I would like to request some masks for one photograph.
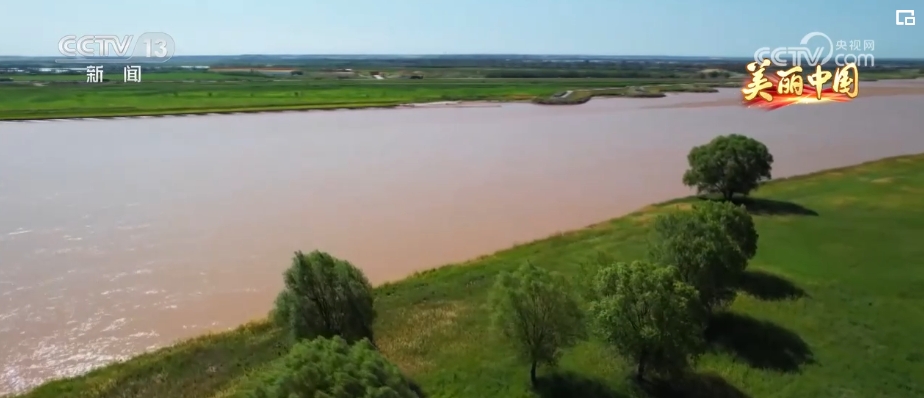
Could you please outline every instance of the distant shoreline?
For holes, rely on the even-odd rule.
[[[65,114],[50,114],[46,117],[38,117],[31,115],[20,118],[15,116],[7,117],[0,115],[0,122],[24,122],[77,120],[130,119],[147,118],[242,114],[265,113],[348,110],[381,109],[449,108],[496,107],[506,103],[531,103],[539,105],[577,105],[585,103],[594,97],[641,98],[663,98],[665,93],[716,93],[715,89],[705,90],[693,90],[669,89],[664,92],[646,92],[649,88],[658,86],[629,86],[610,89],[604,88],[574,90],[584,94],[579,102],[565,103],[545,102],[541,96],[531,99],[489,99],[419,102],[396,102],[357,104],[321,104],[243,107],[235,108],[200,109],[170,109],[130,112],[115,112],[111,114],[90,113],[69,115]]]
[[[512,101],[443,101],[418,103],[351,105],[320,106],[316,105],[283,107],[260,107],[246,108],[193,110],[172,110],[160,112],[154,111],[149,112],[123,113],[108,115],[53,116],[45,117],[11,118],[4,119],[0,117],[0,122],[14,123],[19,122],[89,120],[110,120],[139,119],[173,117],[224,115],[297,112],[384,109],[444,108],[498,107],[504,103],[528,103],[528,101],[510,100]]]
[[[641,95],[629,94],[611,95],[609,91],[617,90],[621,91],[644,90],[647,86],[631,86],[614,89],[583,89],[574,91],[589,94],[582,97],[571,95],[566,98],[577,101],[557,103],[553,102],[537,101],[538,97],[531,100],[509,99],[492,99],[421,102],[395,102],[356,104],[318,104],[205,109],[173,109],[127,112],[117,112],[110,114],[97,114],[93,113],[69,115],[50,114],[46,117],[38,117],[31,115],[22,118],[0,116],[0,122],[32,122],[78,120],[137,119],[171,117],[272,113],[293,112],[380,109],[462,108],[483,107],[498,107],[506,103],[530,103],[547,106],[564,105],[580,105],[596,97],[611,98],[662,98],[668,93],[715,93],[718,87],[709,87],[713,90],[692,90],[670,89],[653,93],[659,95]],[[918,84],[922,79],[906,80],[915,84],[911,87],[867,87],[861,90],[861,97],[870,97],[904,95],[924,95],[924,84]],[[677,104],[653,104],[651,108],[692,108],[735,105],[741,102],[736,99],[723,99],[714,101]],[[905,81],[891,79],[887,81]]]
[[[590,85],[585,82],[556,82],[542,86],[526,83],[508,84],[502,81],[483,86],[479,85],[468,89],[456,82],[434,81],[413,86],[414,90],[424,90],[423,95],[399,91],[396,95],[387,91],[391,86],[373,83],[368,86],[301,87],[297,86],[281,88],[271,85],[240,86],[233,84],[214,89],[220,99],[216,104],[209,85],[168,87],[153,86],[150,92],[143,90],[136,92],[120,86],[108,91],[79,92],[65,91],[60,95],[44,99],[55,92],[16,92],[28,101],[52,102],[48,109],[10,109],[0,112],[0,121],[23,121],[125,118],[304,111],[323,110],[493,106],[488,104],[531,102],[546,105],[567,105],[587,102],[591,97],[608,96],[643,98],[663,98],[665,92],[715,92],[714,86],[726,86],[732,82],[702,82],[687,80],[673,81],[640,79],[631,85],[619,85],[619,81],[600,81]],[[312,99],[325,102],[265,104],[285,97]],[[551,93],[570,85],[578,86],[569,90],[575,94],[564,98]],[[62,89],[71,90],[77,86],[67,86]],[[406,85],[395,90],[408,90]],[[256,93],[261,99],[253,98]],[[317,88],[320,93],[312,93]]]
[[[924,83],[913,87],[867,87],[861,89],[857,98],[896,96],[909,95],[909,96],[924,95]],[[731,106],[741,104],[741,98],[733,99],[720,99],[712,101],[702,102],[694,102],[674,104],[649,105],[647,108],[703,108],[719,106]]]

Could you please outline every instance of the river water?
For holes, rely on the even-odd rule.
[[[775,156],[774,177],[783,177],[895,155],[924,152],[924,95],[906,95],[910,86],[924,94],[922,82],[873,83],[852,103],[796,106],[768,112],[736,106],[740,93],[733,89],[714,94],[684,94],[661,99],[604,99],[577,106],[487,105],[481,107],[309,112],[126,119],[0,123],[0,393],[22,390],[49,378],[78,374],[96,366],[207,331],[225,329],[265,314],[281,285],[281,274],[295,250],[322,249],[359,265],[374,283],[397,279],[418,270],[464,260],[561,231],[578,228],[630,212],[644,205],[691,193],[680,183],[689,149],[720,134],[743,133],[765,142]]]

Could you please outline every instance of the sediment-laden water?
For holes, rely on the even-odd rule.
[[[414,271],[467,259],[561,231],[578,228],[632,211],[644,205],[691,193],[680,182],[689,149],[720,134],[743,133],[765,142],[775,156],[774,176],[783,177],[895,155],[924,152],[924,96],[896,95],[896,87],[924,87],[921,82],[873,83],[853,103],[797,106],[770,112],[740,108],[736,89],[714,94],[678,95],[663,99],[607,99],[576,106],[546,107],[526,104],[479,107],[314,112],[112,120],[0,123],[0,393],[23,389],[50,378],[75,374],[102,364],[210,330],[221,330],[265,314],[281,284],[281,273],[295,250],[324,249],[363,268],[374,283],[397,279]]]

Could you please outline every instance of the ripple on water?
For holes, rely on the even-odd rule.
[[[138,347],[146,347],[145,351],[156,349],[161,346],[160,335],[154,330],[132,330],[133,322],[125,305],[120,304],[99,310],[87,317],[74,313],[74,309],[91,303],[80,303],[59,300],[64,296],[52,295],[46,299],[59,305],[47,306],[27,304],[0,314],[0,333],[17,333],[16,344],[0,347],[0,351],[5,351],[3,371],[0,371],[0,394],[11,392],[21,392],[48,379],[76,376],[112,362],[126,359],[137,353]],[[35,325],[39,327],[50,322],[49,317],[68,313],[64,327],[48,335],[36,335],[24,331]],[[164,294],[163,290],[140,292],[131,286],[99,292],[96,297],[100,296],[125,298],[123,294],[148,295]],[[137,304],[133,310],[139,309]]]
[[[62,255],[79,253],[86,254],[93,256],[101,256],[106,254],[106,251],[102,250],[99,246],[94,245],[89,247],[79,246],[73,246],[65,247],[52,251],[52,254],[57,255]]]
[[[142,229],[146,229],[151,227],[151,224],[147,223],[143,224],[135,225],[125,225],[117,226],[116,229],[120,231],[130,231]]]
[[[125,318],[118,318],[110,323],[109,325],[102,329],[102,332],[109,332],[116,331],[120,329],[127,323],[127,319]]]
[[[183,134],[182,154],[164,150],[176,146],[176,137],[159,134],[163,123],[133,122],[131,127],[147,131],[126,139],[121,122],[93,123],[91,139],[72,140],[75,146],[47,146],[55,154],[36,162],[27,150],[74,134],[59,126],[10,125],[13,134],[0,134],[5,157],[59,173],[38,173],[30,186],[56,187],[80,185],[81,191],[35,207],[31,201],[58,188],[49,188],[34,195],[3,188],[4,210],[36,212],[0,218],[0,245],[5,269],[41,279],[15,279],[16,285],[3,286],[1,331],[6,327],[0,347],[0,394],[11,386],[20,389],[48,378],[75,374],[120,357],[133,347],[154,347],[157,339],[136,333],[163,307],[174,308],[152,322],[166,336],[186,307],[185,300],[235,306],[251,297],[212,291],[191,297],[191,287],[250,277],[253,270],[210,278],[185,261],[214,239],[236,260],[215,264],[236,272],[247,266],[236,259],[291,246],[272,233],[299,225],[293,218],[361,227],[364,239],[356,239],[356,232],[315,234],[304,228],[286,235],[287,242],[326,242],[324,247],[340,247],[347,258],[379,264],[392,278],[418,267],[449,262],[509,246],[508,238],[488,238],[472,225],[495,229],[512,240],[531,240],[562,229],[576,228],[651,203],[688,193],[676,176],[691,145],[698,145],[715,135],[715,120],[731,125],[767,126],[748,131],[772,147],[781,161],[781,176],[850,164],[924,148],[919,128],[874,129],[878,125],[918,126],[920,98],[899,101],[871,99],[843,105],[858,107],[860,118],[842,118],[838,106],[793,111],[783,122],[793,131],[828,111],[826,128],[840,140],[836,151],[824,151],[831,143],[818,134],[782,134],[780,124],[760,123],[766,113],[720,108],[714,110],[643,110],[651,101],[603,100],[559,112],[527,105],[504,106],[502,111],[470,109],[459,129],[435,136],[431,128],[459,118],[456,110],[415,111],[413,127],[406,124],[406,113],[371,111],[361,118],[323,113],[272,116],[272,123],[316,125],[319,134],[304,134],[296,128],[271,136],[250,133],[271,121],[261,116],[224,117],[212,134]],[[22,242],[40,241],[39,226],[19,222],[59,211],[70,229],[55,232],[53,244],[21,246],[25,258],[37,247],[49,248],[42,256],[57,267],[87,270],[68,275],[68,293],[65,300],[45,301],[46,287],[24,292],[22,285],[36,286],[47,274],[27,268],[36,262],[13,263],[6,256]],[[155,254],[165,263],[152,268],[170,273],[169,277],[129,276],[147,256],[122,252],[126,246],[146,250],[159,244]],[[503,183],[509,176],[516,184],[483,191],[499,195],[471,197],[472,210],[456,207],[457,190]],[[309,147],[326,144],[333,155],[316,157],[320,164],[307,164],[303,157],[277,157],[290,147]],[[82,155],[113,143],[128,151],[99,151],[99,162],[86,162],[90,172],[77,175],[66,168]],[[29,314],[53,305],[58,319],[40,329],[24,323]],[[514,194],[534,199],[532,192],[585,192],[574,196],[545,195],[516,213],[507,209],[523,204]],[[130,180],[108,170],[124,161],[136,162],[139,179]],[[314,186],[330,184],[329,194],[308,206],[304,204]],[[441,227],[455,225],[466,230],[445,230],[468,239],[428,241],[442,235]],[[406,230],[395,230],[392,215],[400,222],[433,219],[439,223],[408,225]],[[394,171],[394,179],[369,176],[369,166]],[[86,254],[97,250],[129,260],[108,262]],[[433,250],[411,255],[394,247],[417,247],[423,242]],[[240,215],[259,209],[270,209],[258,223]],[[641,179],[636,172],[612,173],[641,164],[651,167]],[[100,292],[135,285],[139,291],[101,296]],[[543,219],[548,228],[521,222],[527,213]],[[34,305],[10,314],[18,295]],[[127,235],[156,234],[161,238],[126,242]],[[200,130],[184,121],[170,126],[179,132]],[[640,137],[626,142],[615,125]],[[161,181],[151,192],[135,181]],[[226,151],[214,151],[215,138],[229,144]],[[582,123],[582,135],[566,134],[575,123]],[[127,272],[111,285],[106,281],[122,270]],[[216,167],[200,170],[204,156]],[[432,207],[434,217],[413,217]],[[137,213],[125,204],[143,201]],[[476,240],[463,251],[458,241]],[[732,91],[714,99],[737,99]],[[227,243],[256,238],[252,245]],[[679,126],[690,131],[680,135],[670,133]],[[63,235],[85,238],[81,241],[65,241]],[[369,128],[383,130],[383,134],[366,135]],[[408,149],[382,151],[394,144]],[[144,293],[165,287],[170,293]],[[530,141],[537,129],[544,139]],[[196,320],[188,323],[207,325],[211,320]],[[336,170],[339,178],[332,179],[327,170]],[[119,327],[118,331],[100,333],[108,327]],[[61,248],[66,257],[51,257]],[[251,285],[270,288],[256,279]],[[564,205],[576,211],[558,212]],[[275,176],[267,182],[264,170]],[[27,326],[35,330],[20,336]],[[647,189],[626,190],[629,185]],[[93,313],[103,307],[110,313]],[[384,222],[368,223],[379,216]],[[123,340],[109,339],[121,333]],[[505,150],[515,144],[515,153]]]

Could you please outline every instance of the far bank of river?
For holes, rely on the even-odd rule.
[[[316,112],[39,123],[6,123],[0,126],[0,253],[0,370],[0,392],[19,390],[53,377],[70,375],[190,336],[230,327],[266,314],[293,251],[321,249],[356,263],[377,284],[437,265],[464,261],[482,254],[625,214],[648,204],[690,193],[680,182],[689,149],[721,134],[744,133],[765,142],[776,157],[773,176],[777,178],[902,154],[923,152],[924,96],[878,96],[866,93],[891,90],[895,83],[870,85],[853,103],[791,107],[769,112],[733,106],[741,94],[732,88],[713,94],[679,94],[660,99],[603,99],[572,107],[544,107],[528,104],[465,107],[435,106],[399,111]]]
[[[438,81],[415,84],[413,93],[422,90],[420,95],[388,91],[388,86],[372,85],[319,86],[290,86],[281,87],[254,85],[198,86],[193,83],[156,82],[155,86],[135,86],[113,85],[99,89],[82,84],[71,84],[63,86],[0,85],[0,90],[7,99],[5,109],[0,112],[0,122],[78,119],[97,119],[255,113],[398,108],[454,104],[458,106],[484,106],[490,104],[528,102],[545,105],[579,105],[600,97],[643,98],[659,98],[676,93],[714,93],[717,88],[738,88],[741,82],[680,79],[641,79],[635,84],[626,86],[624,81],[603,81],[569,83],[578,86],[566,89],[568,82],[515,82],[510,85],[500,82],[461,88]],[[900,83],[883,92],[874,80],[863,82],[865,96],[921,94],[923,79],[911,80],[884,80]],[[450,98],[454,100],[439,100],[435,98]],[[553,94],[547,93],[561,89]]]
[[[87,120],[220,115],[257,114],[283,112],[332,111],[381,109],[399,109],[429,107],[480,107],[514,103],[533,103],[539,105],[582,105],[595,98],[656,99],[678,94],[714,94],[718,88],[736,85],[728,83],[670,83],[606,88],[591,88],[568,90],[546,97],[512,99],[501,96],[491,99],[485,99],[485,95],[475,91],[471,100],[438,101],[418,103],[398,101],[381,101],[349,103],[325,103],[271,105],[253,105],[213,108],[204,107],[138,109],[129,107],[115,107],[92,110],[73,108],[44,110],[40,113],[31,112],[25,113],[0,113],[0,122],[19,122],[73,120]],[[888,80],[880,82],[863,83],[863,97],[924,94],[924,79],[911,80]],[[716,104],[705,101],[693,106],[730,105],[728,99]]]
[[[0,110],[0,120],[21,121],[64,119],[144,117],[280,112],[296,111],[392,108],[418,106],[424,103],[499,103],[528,102],[547,103],[543,100],[550,92],[572,85],[586,88],[577,90],[585,103],[591,96],[663,97],[665,92],[715,92],[711,87],[728,86],[729,82],[688,79],[643,79],[631,80],[585,79],[544,81],[540,80],[495,80],[487,79],[468,85],[457,81],[435,80],[410,84],[363,82],[312,85],[308,84],[240,83],[224,82],[202,83],[156,82],[151,86],[104,83],[101,87],[85,84],[14,84],[0,85],[0,93],[7,98],[5,109]]]

